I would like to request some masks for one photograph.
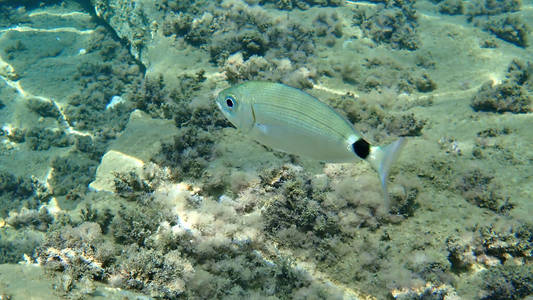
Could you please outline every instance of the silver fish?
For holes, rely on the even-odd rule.
[[[249,81],[220,91],[216,99],[216,104],[228,120],[236,127],[244,133],[259,142],[274,149],[288,153],[307,157],[322,161],[339,163],[352,162],[362,159],[368,162],[378,172],[387,207],[389,203],[387,188],[387,179],[389,171],[406,140],[401,138],[386,146],[371,146],[348,121],[331,108],[316,98],[298,89],[278,83],[255,81]]]

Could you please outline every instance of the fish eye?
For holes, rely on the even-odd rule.
[[[233,107],[235,103],[235,99],[231,96],[227,96],[225,100],[226,100],[226,105],[230,108],[232,108]]]

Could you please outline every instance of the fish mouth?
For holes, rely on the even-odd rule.
[[[216,102],[217,107],[222,111],[223,111],[222,107],[219,102]]]

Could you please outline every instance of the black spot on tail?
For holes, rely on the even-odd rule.
[[[354,143],[352,145],[353,150],[361,159],[365,159],[368,157],[370,150],[370,145],[368,142],[361,138]]]

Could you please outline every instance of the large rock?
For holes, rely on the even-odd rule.
[[[97,170],[95,180],[89,185],[91,189],[98,191],[105,191],[114,192],[114,179],[116,173],[135,172],[140,176],[144,165],[155,154],[160,150],[162,141],[171,140],[173,135],[177,134],[178,130],[172,121],[157,119],[153,119],[141,111],[137,110],[131,114],[127,127],[121,135],[110,147],[108,151],[103,157]]]

